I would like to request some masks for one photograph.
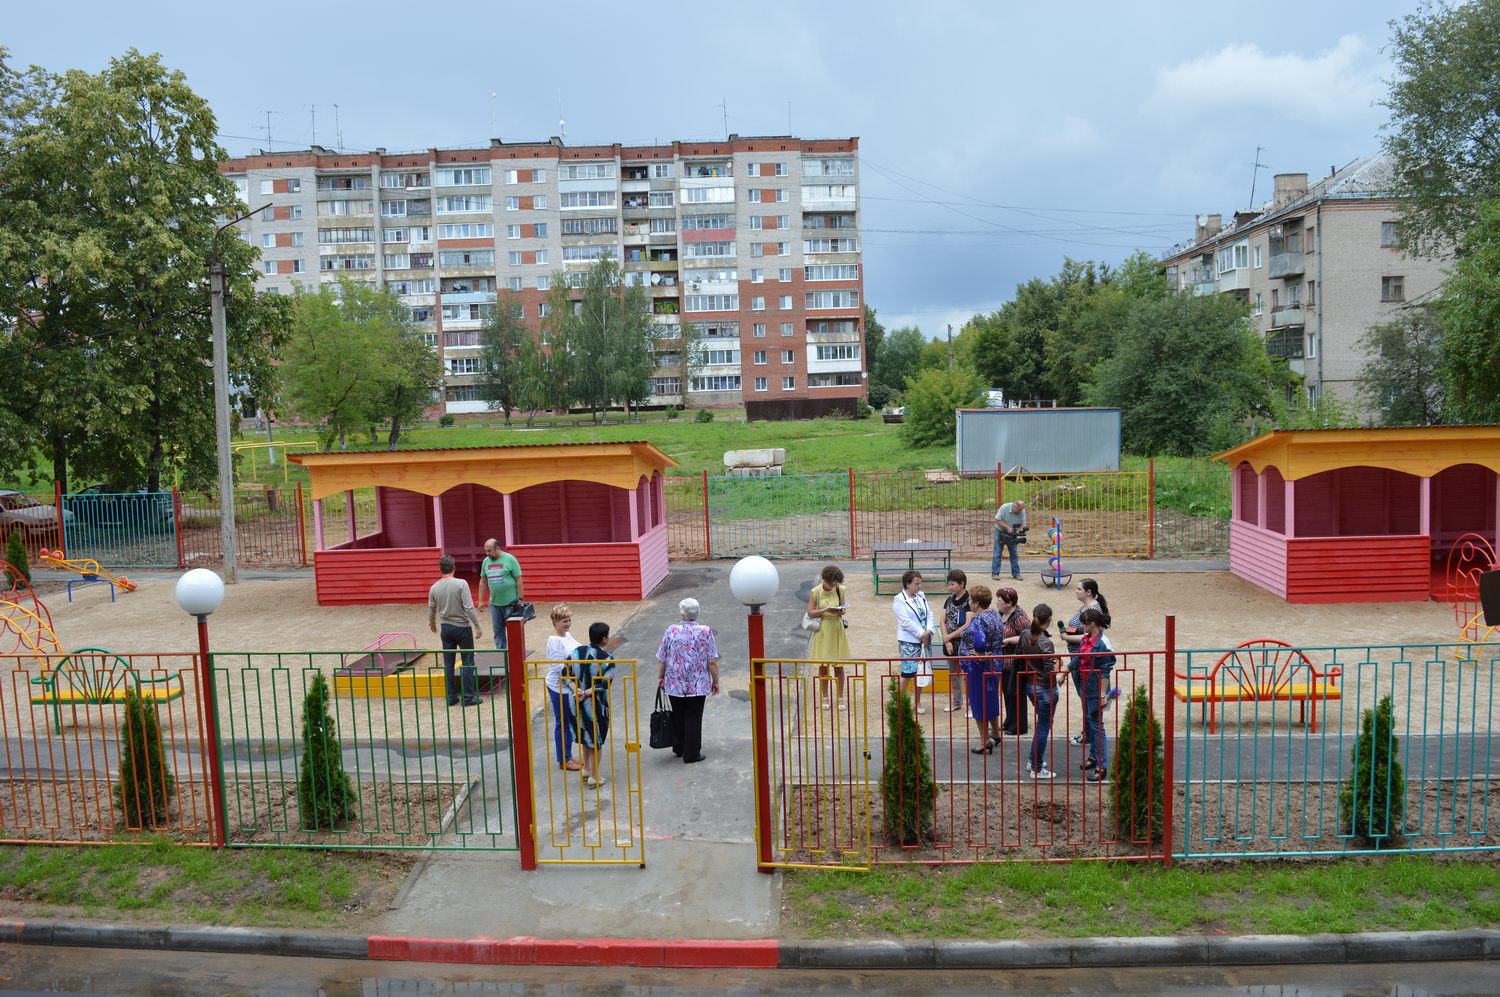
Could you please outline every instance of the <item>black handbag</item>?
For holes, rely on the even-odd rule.
[[[529,622],[535,619],[535,609],[532,603],[517,599],[507,606],[507,619],[519,619],[523,622]]]
[[[656,696],[655,706],[650,716],[649,746],[654,749],[676,747],[676,742],[670,702],[666,696],[663,688],[659,687]]]

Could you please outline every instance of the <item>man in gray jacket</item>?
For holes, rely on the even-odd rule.
[[[460,704],[460,689],[454,674],[455,649],[464,649],[462,670],[462,702],[464,706],[479,706],[473,649],[477,638],[482,637],[480,622],[468,583],[455,577],[455,561],[451,555],[443,555],[438,562],[442,577],[430,587],[428,605],[429,626],[434,633],[438,633],[440,620],[448,706]]]

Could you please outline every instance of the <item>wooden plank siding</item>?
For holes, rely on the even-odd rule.
[[[653,528],[640,538],[640,567],[641,589],[638,598],[645,598],[667,577],[669,569],[668,535],[666,525],[661,525]]]
[[[642,598],[642,555],[637,543],[622,543],[574,545],[570,544],[514,545],[508,549],[522,565],[524,598],[537,604],[539,617],[545,615],[541,607],[542,603],[563,600],[590,601],[618,601]]]
[[[1252,525],[1233,520],[1230,525],[1230,569],[1232,573],[1280,596],[1287,597],[1286,564],[1287,538]]]
[[[317,602],[321,605],[365,605],[394,603],[426,604],[429,587],[438,577],[437,564],[441,551],[435,547],[397,548],[345,548],[313,552]]]
[[[1428,600],[1430,585],[1430,539],[1423,535],[1379,536],[1294,538],[1286,540],[1285,598],[1291,603],[1398,602]]]

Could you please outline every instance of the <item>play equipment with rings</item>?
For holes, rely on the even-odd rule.
[[[1062,556],[1063,534],[1060,517],[1053,517],[1052,523],[1047,532],[1047,570],[1040,574],[1044,586],[1060,590],[1071,581],[1072,573],[1064,570]]]

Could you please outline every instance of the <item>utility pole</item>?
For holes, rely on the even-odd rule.
[[[951,373],[954,368],[954,359],[952,335],[952,328],[951,323],[947,325],[947,340],[948,362],[948,368]]]
[[[216,445],[219,485],[221,546],[223,557],[222,573],[225,584],[237,584],[237,535],[235,518],[233,468],[230,444],[227,344],[225,308],[225,273],[223,263],[219,255],[218,240],[224,230],[271,206],[263,205],[253,211],[224,223],[214,233],[209,264]]]

